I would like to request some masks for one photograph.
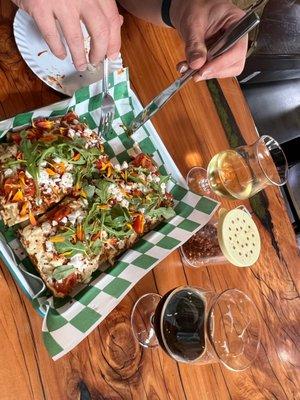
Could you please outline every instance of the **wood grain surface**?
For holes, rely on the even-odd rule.
[[[6,268],[1,264],[0,277],[0,400],[81,400],[158,399],[163,400],[288,399],[300,399],[299,366],[299,314],[300,259],[293,231],[288,219],[280,193],[277,189],[269,188],[266,192],[272,224],[273,242],[270,233],[256,217],[262,240],[262,253],[259,261],[250,269],[241,269],[223,265],[195,270],[183,268],[179,254],[174,252],[143,279],[139,283],[95,331],[70,353],[55,363],[49,357],[41,340],[41,319],[33,310],[30,303],[18,288]],[[129,317],[131,309],[138,296],[151,291],[163,294],[172,288],[186,284],[209,288],[219,291],[234,287],[244,290],[252,297],[259,309],[263,323],[262,345],[257,360],[249,370],[234,374],[218,364],[203,366],[190,366],[176,363],[160,350],[143,350],[135,341],[131,332]],[[194,165],[206,166],[213,154],[230,146],[206,83],[189,83],[154,119],[154,124],[183,175]],[[173,30],[154,27],[125,14],[122,51],[125,65],[130,67],[132,86],[144,105],[177,76],[174,65],[184,57],[181,42]],[[42,83],[28,68],[17,51],[12,32],[12,23],[16,8],[7,0],[0,0],[0,119],[56,102],[62,97]],[[249,110],[236,79],[220,80],[222,90],[244,139],[249,143],[254,141],[257,134]],[[223,201],[224,206],[231,208],[240,203]]]

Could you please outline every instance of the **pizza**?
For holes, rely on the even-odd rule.
[[[133,158],[131,162],[113,165],[107,158],[98,160],[97,167],[99,175],[94,177],[83,184],[81,196],[76,197],[68,195],[56,206],[38,219],[35,224],[30,224],[20,230],[21,241],[42,278],[54,295],[58,297],[64,297],[73,291],[79,284],[86,283],[90,280],[94,271],[108,263],[113,264],[119,255],[133,246],[140,237],[151,230],[160,222],[174,216],[172,195],[165,190],[169,177],[160,175],[157,167],[150,156],[140,153]]]
[[[34,225],[36,221],[36,216],[42,214],[69,194],[80,194],[83,182],[98,171],[97,165],[107,162],[108,157],[104,154],[103,139],[85,124],[80,122],[75,114],[71,112],[65,116],[54,120],[40,119],[33,122],[32,126],[18,132],[9,132],[7,143],[0,144],[0,212],[4,222],[9,226],[28,220]]]

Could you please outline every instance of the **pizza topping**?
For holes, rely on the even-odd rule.
[[[49,235],[52,231],[52,227],[50,223],[48,222],[44,222],[41,226],[42,231],[45,235]]]
[[[45,243],[45,247],[47,252],[54,253],[56,252],[55,249],[53,242],[50,241],[46,241]]]
[[[63,174],[61,178],[60,185],[63,188],[71,188],[73,185],[73,175],[71,173],[67,172]]]
[[[37,225],[37,222],[33,213],[31,212],[33,211],[29,211],[29,220],[32,226],[33,224],[34,226]]]
[[[142,153],[136,148],[131,152],[134,156],[132,161],[114,165],[103,152],[102,140],[91,130],[78,120],[75,114],[70,113],[63,118],[51,121],[44,119],[37,120],[32,127],[10,138],[15,142],[16,155],[6,159],[1,178],[3,183],[1,189],[6,199],[12,204],[16,203],[16,209],[23,218],[29,217],[31,225],[27,225],[22,232],[29,253],[34,254],[47,282],[53,284],[59,294],[66,295],[78,280],[87,280],[98,266],[99,260],[113,262],[116,256],[129,247],[154,224],[174,215],[172,197],[166,191],[169,178],[161,176],[156,165],[151,157]],[[62,201],[38,221],[34,218],[38,208],[42,209]],[[1,149],[0,145],[0,162],[2,167]],[[67,194],[66,200],[60,200]]]
[[[138,214],[134,219],[132,226],[136,233],[141,234],[143,234],[144,230],[145,222],[145,218],[143,214]]]
[[[9,168],[5,170],[4,173],[4,177],[9,177],[14,174],[14,173],[13,169]]]

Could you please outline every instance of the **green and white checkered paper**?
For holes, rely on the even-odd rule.
[[[116,103],[116,113],[112,133],[106,138],[105,149],[113,161],[122,162],[129,159],[134,142],[138,142],[143,152],[152,154],[162,173],[172,175],[172,181],[168,188],[174,195],[176,216],[145,236],[130,250],[123,254],[116,264],[104,272],[96,271],[91,282],[85,286],[80,287],[74,295],[65,299],[55,299],[48,293],[40,293],[42,284],[18,239],[17,228],[7,228],[0,223],[1,238],[0,255],[15,279],[30,299],[35,307],[44,317],[42,328],[44,342],[50,355],[56,360],[72,349],[82,340],[111,312],[134,285],[158,263],[183,243],[202,226],[206,224],[218,206],[217,202],[207,198],[198,196],[187,190],[185,182],[150,121],[129,138],[123,129],[141,110],[141,106],[129,86],[128,69],[123,69],[111,75],[109,80],[111,93]],[[32,119],[40,116],[51,117],[63,115],[71,108],[88,123],[91,129],[97,129],[100,118],[101,96],[101,83],[96,83],[78,90],[70,100],[17,116],[9,120],[0,123],[0,137],[4,137],[8,129],[18,129],[31,123]]]

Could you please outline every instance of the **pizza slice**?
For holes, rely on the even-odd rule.
[[[169,178],[160,175],[157,168],[150,157],[140,153],[129,164],[113,165],[107,161],[101,179],[97,179],[86,184],[83,188],[86,198],[77,198],[67,197],[55,208],[39,218],[36,225],[29,225],[20,231],[22,242],[24,246],[45,283],[55,296],[63,297],[70,293],[78,284],[88,282],[91,278],[93,272],[106,263],[113,264],[118,256],[133,245],[140,237],[151,230],[160,222],[174,216],[172,196],[166,192],[166,184]],[[98,168],[104,168],[101,163]]]
[[[10,226],[25,221],[29,219],[32,224],[36,223],[35,216],[43,213],[53,205],[59,202],[68,194],[76,194],[80,195],[82,182],[98,170],[97,166],[101,162],[105,163],[107,157],[104,153],[102,138],[88,128],[85,124],[79,123],[74,114],[70,113],[64,117],[55,121],[40,119],[34,122],[32,126],[20,132],[13,132],[8,135],[9,143],[0,144],[0,213],[5,223]]]

